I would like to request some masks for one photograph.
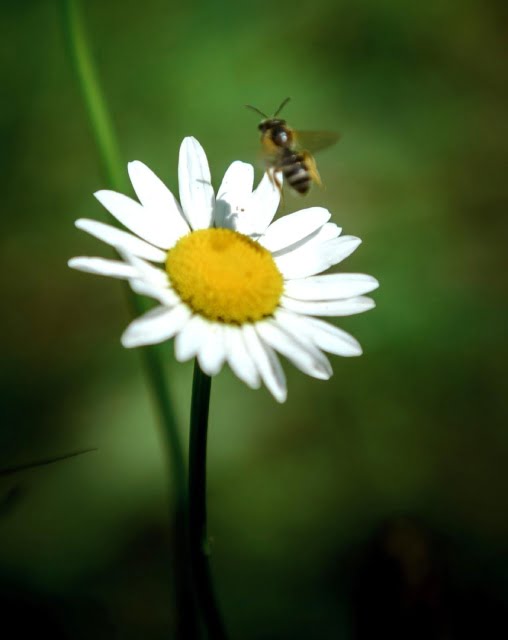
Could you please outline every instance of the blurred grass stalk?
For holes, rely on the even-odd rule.
[[[187,639],[196,638],[197,622],[194,612],[194,599],[190,581],[188,562],[188,542],[186,533],[187,511],[187,499],[186,470],[183,451],[160,351],[157,346],[142,348],[146,373],[163,427],[170,469],[176,494],[175,506],[171,514],[175,539],[176,558],[171,558],[175,567],[177,596],[176,609],[178,621],[178,636]],[[129,186],[125,177],[124,163],[121,158],[104,98],[101,91],[87,41],[79,4],[79,0],[62,0],[63,24],[68,50],[79,85],[106,176],[112,189],[122,192],[127,191]],[[142,299],[127,287],[130,306],[134,315],[139,315],[146,310]]]

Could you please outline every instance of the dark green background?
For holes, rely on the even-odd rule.
[[[315,381],[287,366],[289,398],[279,407],[265,390],[252,392],[225,370],[213,383],[209,459],[209,504],[214,573],[222,605],[233,639],[371,638],[386,632],[392,638],[490,638],[489,625],[499,622],[507,596],[507,300],[506,274],[508,94],[505,4],[491,0],[408,2],[294,2],[170,2],[159,0],[108,2],[82,2],[90,41],[125,160],[144,160],[177,192],[177,150],[183,135],[196,135],[207,151],[216,187],[231,160],[258,161],[257,117],[242,107],[247,101],[270,113],[287,94],[293,97],[284,114],[294,127],[340,130],[341,143],[318,158],[325,189],[315,189],[305,202],[288,195],[286,211],[316,204],[328,207],[345,233],[362,236],[364,243],[342,268],[374,274],[380,281],[376,311],[339,322],[361,340],[365,354],[359,359],[332,358],[335,374],[330,383]],[[168,492],[161,437],[142,372],[140,354],[122,349],[118,340],[130,317],[120,283],[70,271],[65,260],[75,255],[110,255],[108,248],[72,227],[76,217],[107,218],[91,193],[107,185],[66,50],[58,1],[0,2],[2,232],[0,242],[2,366],[0,467],[95,446],[99,451],[47,467],[0,478],[0,614],[21,626],[60,624],[65,631],[52,637],[150,639],[169,638],[175,615],[168,586],[174,561],[169,550]],[[184,439],[187,433],[192,366],[174,363],[171,344],[163,346]]]

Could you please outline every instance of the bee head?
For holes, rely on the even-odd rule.
[[[258,129],[263,133],[265,133],[270,130],[277,130],[286,126],[286,120],[270,118],[264,120],[258,125]]]
[[[291,130],[287,126],[285,120],[272,118],[264,120],[260,123],[258,127],[261,132],[263,137],[267,137],[278,147],[287,147],[291,144],[292,138]]]

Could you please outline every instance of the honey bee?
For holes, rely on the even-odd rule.
[[[258,126],[261,133],[261,141],[266,159],[268,173],[277,188],[282,192],[282,185],[276,177],[276,172],[281,171],[289,186],[301,195],[307,194],[313,182],[321,186],[321,179],[314,158],[311,153],[325,148],[337,142],[339,135],[333,132],[321,131],[297,131],[288,126],[286,121],[277,117],[291,98],[286,98],[271,118],[255,107],[249,105],[245,106],[261,115],[263,119]]]

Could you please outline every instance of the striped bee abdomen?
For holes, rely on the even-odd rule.
[[[299,193],[303,195],[309,191],[312,180],[306,164],[305,157],[303,154],[294,152],[288,149],[286,149],[280,160],[279,166],[283,173],[283,174],[289,185]]]

